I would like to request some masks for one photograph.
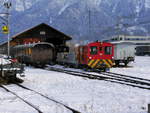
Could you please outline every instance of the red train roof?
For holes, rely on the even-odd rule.
[[[114,45],[108,42],[91,42],[93,43],[89,43],[88,46],[92,46],[100,44],[100,45],[105,46],[110,46]]]

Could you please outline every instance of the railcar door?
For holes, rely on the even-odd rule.
[[[104,55],[103,53],[103,59],[105,60],[103,60],[108,67],[112,67],[114,65],[113,62],[112,58],[113,58],[114,53],[113,49],[113,45],[111,44],[104,44],[103,47],[104,48],[103,51]]]
[[[99,60],[99,43],[95,42],[97,43],[92,43],[88,45],[88,60],[87,65],[92,68],[96,68],[94,67],[98,64]]]
[[[88,54],[87,56],[88,51],[88,47],[87,46],[83,46],[83,50],[82,53],[83,51],[82,58],[82,62],[83,64],[87,64],[88,60]]]
[[[80,46],[79,49],[79,63],[82,64],[86,64],[87,62],[88,55],[87,57],[88,50],[86,49],[88,49],[87,46]]]

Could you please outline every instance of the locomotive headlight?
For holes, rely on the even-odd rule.
[[[114,59],[114,57],[111,58]]]
[[[92,59],[92,57],[89,57],[89,59]]]

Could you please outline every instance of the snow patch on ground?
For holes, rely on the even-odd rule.
[[[36,69],[31,67],[27,67],[25,72],[26,76],[24,79],[25,80],[23,84],[25,86],[33,89],[47,96],[73,108],[83,113],[147,113],[147,104],[150,103],[150,91],[132,87],[130,86],[122,85],[101,80],[92,80],[84,78],[74,76],[62,73],[40,69]],[[150,79],[150,74],[149,76],[150,70],[149,71],[150,63],[150,57],[136,57],[135,62],[130,64],[130,67],[126,68],[114,68],[110,71],[114,72],[126,74],[133,76],[136,76],[145,78]],[[0,112],[19,113],[25,113],[28,109],[28,113],[36,113],[33,109],[16,98],[12,95],[0,89],[0,99],[4,105],[0,106]],[[25,92],[17,88],[13,85],[10,85],[9,88],[13,88],[17,93],[17,94],[21,95],[25,98],[38,105],[44,105],[38,107],[48,113],[69,113],[64,110],[56,112],[56,109],[53,109],[53,111],[48,111],[50,103],[49,103],[36,95],[32,94],[27,91]],[[56,104],[50,105],[55,108],[60,109],[60,105]],[[15,106],[19,106],[18,108]],[[37,96],[37,98],[34,97]]]
[[[134,62],[130,63],[128,68],[112,68],[111,71],[113,72],[125,74],[132,76],[139,77],[143,78],[150,79],[150,57],[144,56],[142,57],[136,57]]]

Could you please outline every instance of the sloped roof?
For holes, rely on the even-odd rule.
[[[61,32],[54,28],[44,23],[42,23],[40,24],[25,30],[19,33],[18,33],[15,35],[11,37],[13,39],[18,37],[22,35],[33,31],[34,29],[39,28],[42,26],[44,26],[48,28],[49,30],[53,30],[53,31],[57,32],[64,37],[66,38],[63,40],[71,40],[72,38],[71,37],[67,35],[62,32]]]

